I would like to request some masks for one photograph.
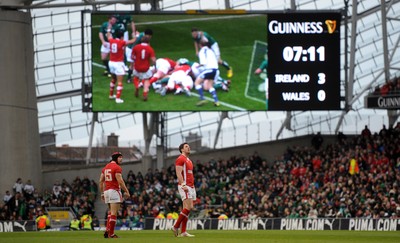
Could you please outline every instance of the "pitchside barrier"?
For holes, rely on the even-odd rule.
[[[275,218],[273,219],[213,219],[189,219],[187,227],[188,230],[315,230],[337,230],[360,231],[400,231],[400,218],[395,219],[389,218],[374,219],[358,218],[345,218],[335,219],[329,218],[307,219],[301,219]],[[117,226],[115,230],[170,230],[175,222],[173,219],[164,219],[146,218],[144,221],[144,228],[135,228],[121,227]],[[37,230],[35,221],[0,221],[0,232],[10,232],[33,231]],[[67,221],[64,226],[58,227],[53,227],[46,231],[64,231],[69,230]],[[103,226],[93,229],[102,231],[106,228]]]

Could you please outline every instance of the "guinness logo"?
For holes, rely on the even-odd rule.
[[[328,29],[328,33],[331,34],[336,30],[336,20],[326,20],[325,23],[327,25]]]

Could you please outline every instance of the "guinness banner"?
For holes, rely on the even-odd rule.
[[[380,109],[400,109],[400,94],[393,94],[389,95],[382,96],[378,95],[369,95],[365,97],[365,107],[367,108]]]

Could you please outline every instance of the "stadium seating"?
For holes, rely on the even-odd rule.
[[[383,128],[376,133],[348,138],[341,133],[336,143],[323,145],[320,149],[300,145],[288,148],[282,156],[274,161],[267,161],[255,153],[246,157],[236,156],[197,163],[195,169],[197,196],[195,207],[198,212],[193,214],[205,217],[218,218],[221,214],[231,218],[277,218],[281,217],[296,218],[335,218],[348,217],[385,218],[400,218],[400,123],[394,128]],[[125,180],[132,197],[126,201],[118,214],[118,222],[133,227],[140,217],[157,217],[160,213],[164,215],[181,211],[177,192],[174,165],[167,168],[153,171],[149,169],[145,174],[129,171]],[[9,202],[1,205],[0,212],[0,220],[30,219],[35,218],[37,209],[49,206],[70,206],[79,216],[85,213],[94,214],[94,201],[97,195],[97,185],[93,180],[77,178],[70,184],[64,180],[60,183],[56,182],[52,193],[46,190],[42,193],[34,192],[34,198],[25,203],[23,194],[13,195]],[[20,204],[17,208],[10,202],[17,198]]]

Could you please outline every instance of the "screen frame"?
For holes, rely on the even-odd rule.
[[[86,106],[84,111],[99,112],[175,112],[188,111],[193,112],[200,111],[276,111],[313,110],[342,110],[342,107],[336,107],[333,109],[327,109],[323,106],[319,106],[318,109],[304,109],[308,107],[302,106],[297,108],[275,109],[272,107],[266,107],[268,104],[263,104],[263,108],[258,108],[254,109],[250,108],[241,109],[241,107],[235,108],[224,109],[208,106],[207,108],[197,107],[193,104],[193,109],[184,108],[184,109],[177,108],[169,109],[153,109],[141,108],[117,110],[113,109],[97,109],[93,102],[93,73],[92,76],[92,80],[84,82],[89,79],[84,74],[84,64],[82,64],[83,74],[82,96]],[[215,11],[199,11],[195,10],[181,11],[161,11],[163,12],[155,11],[146,12],[124,11],[91,11],[87,10],[82,12],[82,19],[86,14],[90,14],[92,20],[92,15],[97,15],[124,14],[143,16],[160,16],[164,17],[173,16],[199,17],[212,16],[210,17],[221,16],[233,16],[246,15],[244,16],[261,15],[266,17],[270,14],[279,14],[318,13],[342,13],[342,10],[294,11],[246,11],[242,10],[234,11],[225,11],[221,10]],[[87,37],[83,37],[81,41],[87,45],[89,41],[92,45],[92,39],[87,40]],[[253,63],[248,69],[248,75],[257,67]],[[337,97],[340,106],[344,105],[341,103],[342,97]],[[93,24],[92,22],[89,29],[93,32]],[[91,46],[91,54],[93,55],[93,46]],[[340,70],[338,70],[338,75],[340,78]],[[84,31],[82,31],[82,36],[85,36]],[[82,52],[84,52],[85,47],[82,47]],[[251,100],[253,97],[245,97]],[[90,59],[91,63],[93,60],[93,56]],[[92,33],[91,37],[96,38]],[[339,50],[340,48],[340,38],[339,40]],[[340,84],[339,89],[338,91],[340,95]],[[266,19],[264,23],[268,23]],[[340,22],[338,27],[340,30]],[[268,39],[264,42],[268,43]],[[243,99],[239,103],[243,103]],[[90,70],[93,71],[93,66]],[[340,51],[339,53],[339,60],[340,58]],[[192,93],[197,92],[193,90]]]

